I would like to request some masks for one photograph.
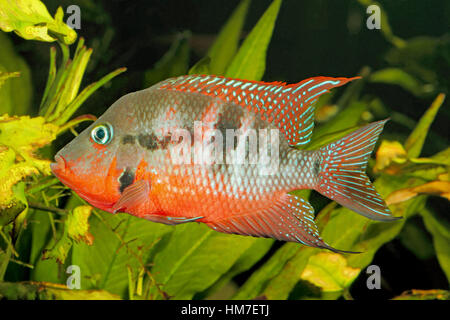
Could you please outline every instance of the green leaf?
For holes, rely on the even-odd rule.
[[[400,86],[406,90],[417,96],[420,96],[431,90],[427,86],[426,90],[423,85],[415,78],[403,70],[399,68],[386,68],[372,73],[369,79],[370,82],[391,84]]]
[[[156,253],[154,260],[154,266],[151,271],[155,276],[156,282],[161,285],[163,291],[170,297],[176,299],[191,299],[195,293],[203,291],[212,285],[236,263],[239,258],[253,243],[254,238],[225,234],[214,231],[205,225],[189,224],[178,225],[168,241],[167,245],[161,250]]]
[[[147,87],[166,79],[172,77],[186,74],[188,70],[189,58],[190,51],[189,46],[189,40],[191,36],[189,32],[185,32],[178,35],[168,51],[164,55],[157,63],[156,61],[154,68],[145,72],[144,77],[144,86]]]
[[[242,0],[231,16],[221,30],[216,40],[209,50],[207,56],[211,57],[211,62],[209,70],[211,74],[222,75],[230,63],[236,53],[242,29],[248,9],[250,4],[250,0]]]
[[[118,296],[103,290],[73,290],[69,289],[65,286],[46,282],[20,282],[16,283],[8,282],[0,282],[0,298],[5,298],[11,300],[116,300],[120,299]]]
[[[107,83],[112,79],[127,70],[126,68],[119,68],[104,76],[97,81],[92,83],[86,87],[67,105],[63,105],[61,109],[61,114],[57,113],[52,114],[47,118],[50,122],[52,119],[54,124],[61,126],[61,130],[58,131],[59,134],[67,124],[66,122],[70,119],[71,116],[75,113],[85,100],[89,98],[94,92]]]
[[[5,72],[9,73],[13,72],[17,72],[21,75],[19,77],[11,78],[0,87],[0,115],[6,113],[10,115],[21,115],[30,113],[33,92],[32,91],[31,73],[29,68],[24,59],[15,52],[12,42],[7,35],[0,31],[0,73]]]
[[[447,147],[447,148],[439,152],[431,157],[434,161],[441,163],[445,163],[448,166],[450,166],[450,147]]]
[[[257,23],[245,40],[236,55],[233,59],[225,74],[229,77],[246,79],[251,80],[260,80],[264,74],[266,61],[266,53],[272,34],[282,0],[274,0]]]
[[[1,87],[7,79],[17,77],[21,76],[19,72],[8,72],[0,71],[0,89]]]
[[[414,218],[407,221],[404,226],[401,233],[400,232],[399,238],[403,246],[407,248],[413,253],[420,259],[424,260],[429,259],[435,256],[435,252],[433,246],[427,233],[423,228],[415,223]]]
[[[268,281],[280,273],[287,261],[295,255],[299,249],[299,244],[290,242],[284,244],[281,248],[276,251],[265,264],[255,271],[239,290],[233,298],[239,300],[245,300],[257,298],[267,285]]]
[[[30,273],[29,279],[35,281],[65,284],[68,276],[65,271],[67,266],[71,264],[71,256],[69,251],[73,244],[67,235],[67,229],[64,223],[56,224],[56,218],[52,213],[39,210],[31,210],[28,219],[30,232],[23,232],[20,236],[30,235],[31,239],[27,240],[31,245],[28,261],[34,266]],[[45,256],[49,254],[47,250],[51,249],[58,245],[58,240],[62,241],[58,249],[68,255],[68,257],[63,265],[55,259],[45,259]],[[46,194],[51,196],[57,190],[47,190]],[[55,254],[55,258],[61,256],[60,254]],[[72,196],[69,200],[69,205],[71,202]],[[45,201],[41,197],[39,201]],[[68,207],[69,210],[76,207]],[[26,238],[20,243],[27,241]]]
[[[0,226],[0,278],[0,282],[4,281],[5,274],[9,264],[10,260],[12,257],[14,250],[12,241],[8,234],[8,233],[10,229],[11,231],[12,227],[11,225],[7,227]]]
[[[36,40],[50,42],[57,40],[61,40],[66,44],[70,44],[74,42],[77,36],[76,32],[65,24],[62,20],[64,13],[61,7],[58,8],[54,18],[50,15],[45,6],[40,0],[18,0],[14,1],[0,0],[0,29],[6,32],[13,31],[24,39],[31,40]]]
[[[430,107],[421,118],[415,129],[413,131],[409,136],[404,145],[407,152],[409,158],[417,158],[420,154],[427,135],[429,129],[436,115],[443,103],[445,99],[445,95],[441,93],[436,98],[433,102]]]
[[[102,289],[118,295],[124,298],[128,296],[127,292],[128,284],[128,266],[134,270],[142,268],[146,263],[159,239],[172,230],[171,227],[163,224],[150,222],[146,220],[140,219],[128,214],[121,214],[113,215],[109,213],[101,212],[91,217],[89,221],[90,227],[90,232],[94,238],[93,246],[86,245],[85,243],[74,243],[72,251],[72,264],[77,265],[80,267],[82,277],[81,282],[81,289]]]
[[[208,56],[206,56],[199,61],[189,70],[189,74],[211,74],[211,68],[210,66],[211,62],[211,58]]]
[[[432,234],[433,238],[433,243],[439,263],[447,278],[450,284],[450,254],[449,250],[450,246],[450,225],[446,223],[445,219],[436,217],[430,210],[425,209],[420,212],[424,221],[424,223],[428,231]]]
[[[297,243],[297,251],[294,256],[287,261],[284,265],[281,272],[271,279],[262,292],[262,296],[268,299],[284,300],[288,298],[289,294],[299,280],[304,269],[308,264],[309,258],[318,250],[309,247],[303,246]]]
[[[249,269],[265,255],[269,251],[275,241],[272,239],[254,238],[254,240],[250,247],[242,254],[230,270],[227,276],[231,278]]]
[[[44,250],[42,255],[42,259],[46,260],[49,259],[54,259],[60,264],[64,264],[71,248],[72,248],[72,242],[67,235],[67,232],[64,232],[62,236],[50,250]]]
[[[223,292],[222,288],[230,284],[231,279],[235,276],[250,269],[254,265],[267,253],[274,243],[274,239],[262,238],[252,238],[253,242],[249,248],[241,255],[229,271],[222,276],[215,284],[204,293],[201,295],[208,297],[213,293],[218,292],[222,293]],[[226,299],[230,298],[230,295],[225,297],[220,297]],[[196,295],[195,299],[198,297]]]

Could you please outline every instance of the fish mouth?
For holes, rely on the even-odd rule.
[[[55,176],[59,177],[58,178],[66,172],[67,168],[67,164],[65,159],[61,156],[57,154],[57,155],[54,156],[55,162],[51,163],[50,166],[51,170]]]
[[[73,173],[68,166],[67,162],[62,155],[57,154],[54,158],[55,162],[51,163],[50,165],[52,173],[65,185],[70,188],[74,191],[83,199],[95,207],[99,208],[106,211],[111,212],[111,209],[114,203],[106,202],[102,200],[97,200],[96,198],[97,196],[83,190],[78,187],[76,182],[71,179]]]
[[[70,171],[67,165],[65,158],[58,154],[54,157],[55,162],[51,163],[50,166],[52,173],[65,185],[73,189],[73,185],[70,180],[69,177],[69,173]]]

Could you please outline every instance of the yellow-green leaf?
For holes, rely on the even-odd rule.
[[[32,118],[28,116],[10,116],[6,115],[0,116],[0,145],[8,146],[19,152],[22,157],[32,157],[32,152],[48,144],[54,140],[59,129],[57,126],[50,123],[46,123],[44,117],[36,117]]]
[[[66,224],[69,237],[77,242],[82,241],[91,246],[93,242],[93,236],[89,232],[89,225],[88,220],[91,214],[93,208],[88,205],[83,205],[75,208],[68,216]]]
[[[15,164],[16,154],[11,148],[0,145],[0,221],[4,224],[11,222],[11,218],[15,218],[15,216],[24,210],[25,206],[23,205],[21,200],[14,196],[13,185],[14,185],[25,177],[32,174],[38,173],[38,170],[33,166],[22,161]]]
[[[20,189],[13,189],[13,186],[27,176],[41,172],[45,174],[50,174],[50,161],[37,158],[34,153],[37,149],[46,145],[55,139],[58,127],[47,123],[42,117],[32,118],[28,116],[21,117],[4,115],[0,117],[0,221],[4,224],[11,222],[18,214],[26,209],[26,201]]]
[[[358,275],[361,269],[357,268],[348,267],[346,258],[340,254],[328,252],[320,252],[310,258],[308,264],[302,274],[301,278],[310,282],[316,286],[321,288],[322,292],[331,292],[342,291],[349,286]]]
[[[66,44],[72,44],[75,40],[77,36],[76,32],[69,27],[62,21],[63,15],[63,10],[59,6],[54,19],[49,13],[45,5],[40,0],[18,0],[12,1],[4,0],[0,0],[0,29],[6,32],[13,31],[23,38],[29,40],[36,40],[50,42],[57,40],[61,40]]]

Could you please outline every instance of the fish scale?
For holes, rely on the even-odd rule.
[[[216,231],[253,236],[268,237],[336,251],[321,238],[314,222],[314,210],[307,201],[288,192],[298,189],[313,189],[349,208],[372,219],[387,221],[395,220],[383,200],[373,187],[364,172],[368,158],[386,121],[374,122],[325,147],[311,151],[299,150],[293,147],[306,144],[310,141],[314,125],[314,103],[318,97],[332,88],[357,78],[314,77],[295,84],[257,82],[209,75],[189,75],[166,80],[147,89],[126,95],[113,104],[99,119],[56,154],[52,170],[59,179],[92,205],[111,213],[124,212],[155,222],[173,224],[195,221],[206,224]],[[247,133],[250,137],[254,131],[258,148],[266,146],[270,154],[270,166],[250,162],[252,144],[244,145],[246,163],[240,164],[226,161],[238,150],[237,146],[227,147],[227,137],[243,144]],[[214,147],[221,137],[225,139],[223,145],[217,149],[224,157],[217,162],[199,162],[200,156],[207,160],[215,160],[199,148],[208,136],[206,146]],[[94,133],[101,129],[108,142],[97,141]],[[177,163],[182,151],[189,161]],[[266,133],[267,142],[261,139],[260,133]],[[213,143],[210,133],[215,130]]]

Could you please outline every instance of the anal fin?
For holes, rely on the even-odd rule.
[[[344,251],[333,248],[324,242],[320,236],[316,225],[314,221],[314,210],[308,202],[301,198],[294,195],[284,194],[272,206],[262,210],[239,215],[233,215],[219,220],[206,222],[214,230],[226,233],[272,238],[284,241],[298,242],[308,246],[328,249],[334,252],[356,253],[358,252]]]

